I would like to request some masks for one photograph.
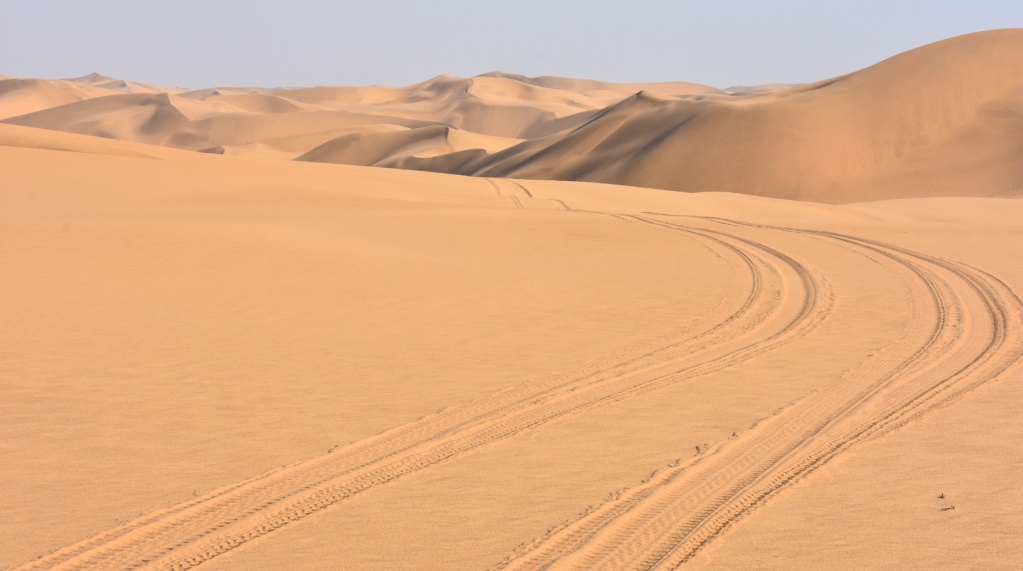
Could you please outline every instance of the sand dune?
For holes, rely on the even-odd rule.
[[[308,134],[357,126],[387,124],[410,127],[423,126],[429,123],[408,119],[339,111],[310,110],[288,100],[260,94],[241,96],[224,96],[205,101],[185,98],[170,94],[123,94],[82,101],[5,120],[10,124],[57,130],[193,150],[205,150],[211,148],[242,147],[270,139]],[[241,111],[247,106],[258,111]],[[276,112],[270,112],[269,107],[276,107]]]
[[[580,125],[609,104],[629,96],[638,84],[619,84],[549,77],[531,78],[496,73],[470,78],[441,76],[406,87],[323,87],[288,89],[220,87],[190,91],[170,90],[119,80],[96,74],[64,81],[23,80],[39,82],[32,103],[22,96],[23,104],[2,106],[10,123],[199,150],[223,147],[226,152],[287,153],[285,159],[307,153],[324,142],[323,133],[364,126],[366,135],[381,131],[378,126],[417,128],[435,125],[493,137],[526,139],[550,135]],[[157,127],[139,106],[173,107],[190,119],[201,124],[164,121]],[[111,95],[111,91],[134,94],[169,93],[176,96],[164,100],[124,97],[90,105],[56,109],[85,99]],[[712,88],[682,82],[649,85],[673,93],[722,93]],[[113,130],[109,124],[121,121],[110,116],[119,111],[129,123]],[[254,115],[283,115],[275,118],[240,117],[238,112]],[[283,146],[272,142],[286,137],[290,142]],[[63,92],[50,96],[58,82]],[[450,152],[462,152],[461,146],[455,145]],[[309,141],[309,146],[299,147],[299,141]],[[22,86],[22,91],[31,92],[31,86]],[[490,145],[488,151],[504,149]],[[31,115],[44,109],[50,113]],[[97,111],[105,117],[97,121]]]
[[[67,79],[66,81],[89,86],[110,90],[129,93],[164,93],[181,91],[176,89],[169,89],[148,84],[117,79],[95,72],[85,76]]]
[[[216,88],[206,88],[197,90],[185,91],[180,92],[178,95],[185,98],[205,100],[211,97],[216,97],[226,95],[272,94],[282,90],[278,88],[244,87],[218,87]]]
[[[28,114],[6,120],[9,124],[56,130],[82,134],[197,150],[210,148],[213,144],[200,133],[191,128],[191,120],[175,105],[174,96],[166,93],[152,94],[133,94],[112,95],[90,99]]]
[[[597,99],[493,77],[462,79],[443,76],[405,88],[318,88],[296,89],[219,88],[179,93],[128,93],[112,98],[110,90],[98,87],[110,83],[96,74],[70,82],[60,82],[66,89],[92,89],[87,95],[46,96],[44,89],[54,90],[47,81],[31,103],[22,97],[20,106],[8,105],[8,123],[196,150],[223,149],[230,153],[261,152],[290,158],[308,152],[333,137],[324,135],[363,126],[366,135],[380,131],[380,125],[406,128],[453,127],[460,131],[505,138],[544,136],[577,125],[603,107],[606,96]],[[106,95],[101,103],[82,100]],[[484,145],[487,150],[496,151],[505,146]],[[450,151],[462,150],[457,144]]]
[[[662,94],[675,96],[716,94],[723,95],[725,91],[712,87],[700,84],[688,82],[638,83],[612,83],[593,80],[544,76],[533,78],[501,72],[491,72],[480,77],[496,77],[512,79],[521,83],[593,96],[605,95],[616,92],[626,96],[635,92],[644,90]]]
[[[740,85],[729,87],[724,90],[731,95],[760,95],[793,89],[799,87],[801,84],[786,84],[776,83],[778,84],[746,85]]]
[[[603,100],[595,100],[573,93],[539,87],[504,78],[482,76],[469,79],[441,76],[425,82],[400,89],[392,88],[320,88],[279,92],[282,97],[294,97],[301,101],[336,108],[433,122],[481,134],[504,137],[519,138],[540,136],[556,132],[565,117],[603,108]]]
[[[1023,495],[1018,493],[1023,454],[1023,232],[1022,32],[1007,30],[960,37],[908,52],[858,72],[816,84],[722,90],[691,84],[626,84],[494,73],[467,79],[444,76],[407,87],[215,88],[174,93],[105,78],[0,81],[0,111],[32,110],[0,122],[0,481],[0,568],[22,571],[79,569],[786,569],[801,568],[1014,569],[1023,557]]]
[[[20,79],[0,78],[0,119],[22,115],[100,96],[109,95],[109,93],[98,88],[83,86],[64,81],[53,81],[30,79]]]
[[[0,146],[55,150],[143,158],[157,158],[166,151],[158,148],[145,149],[139,145],[105,139],[61,133],[54,133],[46,130],[8,125],[0,125]]]
[[[1022,132],[1018,118],[1023,114],[1023,30],[1005,30],[960,37],[913,50],[847,76],[739,101],[681,101],[641,94],[612,107],[581,128],[539,141],[532,141],[471,166],[465,174],[609,182],[685,191],[724,191],[827,202],[840,202],[914,196],[965,196],[990,194],[1020,184],[1022,171],[1008,156],[1019,155]],[[962,174],[950,180],[933,172],[940,165],[950,165]],[[984,184],[969,184],[971,172],[984,177]]]
[[[1023,149],[1023,30],[997,30],[953,38],[903,53],[860,71],[807,85],[735,86],[726,90],[690,83],[618,83],[493,72],[470,78],[440,76],[407,87],[213,88],[180,93],[94,74],[68,81],[6,80],[0,83],[0,113],[8,123],[203,151],[498,177],[591,181],[691,192],[729,192],[832,203],[924,196],[1012,196],[1023,182],[1023,167],[1016,158]],[[494,143],[515,138],[519,144]]]
[[[255,113],[292,113],[307,110],[317,110],[315,106],[304,105],[289,99],[269,94],[220,94],[216,101],[234,107],[240,111]]]
[[[518,139],[508,139],[471,133],[443,126],[431,126],[412,129],[389,130],[376,133],[356,133],[344,135],[331,140],[296,158],[301,161],[402,168],[408,159],[426,159],[465,151],[478,150],[484,153],[494,153],[518,143]]]

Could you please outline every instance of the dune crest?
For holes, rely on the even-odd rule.
[[[79,85],[71,82],[59,80],[52,81],[31,79],[0,78],[0,119],[19,116],[63,105],[110,94],[108,92],[96,87]]]
[[[1023,182],[1023,167],[1013,158],[1023,147],[1023,129],[1017,119],[1023,111],[1023,30],[1000,30],[955,38],[907,52],[855,73],[809,85],[769,91],[751,99],[660,100],[638,97],[621,102],[582,127],[504,151],[466,169],[461,174],[605,182],[692,192],[721,191],[825,202],[844,202],[917,196],[980,196],[993,194]]]
[[[693,83],[611,83],[593,80],[492,72],[467,79],[443,75],[406,87],[213,88],[190,91],[170,90],[95,74],[67,80],[8,79],[0,81],[0,119],[12,124],[170,146],[188,150],[442,172],[468,175],[600,182],[691,192],[729,192],[832,203],[925,196],[1010,196],[1023,181],[1023,167],[1015,158],[1023,147],[1023,30],[1005,29],[960,36],[911,50],[847,75],[803,85],[734,86],[726,90]]]

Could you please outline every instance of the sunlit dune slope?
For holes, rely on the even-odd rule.
[[[111,92],[95,87],[81,85],[67,81],[58,80],[16,79],[0,77],[0,119],[13,117],[92,98],[111,94]]]
[[[177,89],[170,89],[149,84],[113,78],[96,72],[84,76],[67,79],[67,81],[89,86],[120,92],[131,93],[154,93],[177,92],[183,90]]]
[[[121,156],[141,158],[157,158],[172,151],[155,146],[149,147],[132,143],[66,133],[55,133],[47,130],[11,125],[0,125],[0,147],[18,147]]]
[[[748,99],[680,100],[641,93],[614,106],[570,132],[520,144],[460,171],[468,174],[608,182],[694,192],[723,191],[828,202],[840,202],[912,196],[980,196],[1005,191],[1023,182],[1023,163],[1015,159],[1023,150],[1023,30],[1002,30],[962,36],[913,50],[846,76]]]
[[[444,75],[408,86],[274,88],[224,87],[182,91],[92,74],[71,80],[0,79],[0,120],[12,124],[221,154],[431,171],[480,176],[599,182],[689,192],[728,192],[831,203],[928,196],[1017,196],[1023,185],[1023,65],[1023,29],[978,32],[920,47],[847,75],[804,85],[735,86],[727,90],[691,83],[610,83],[592,80],[493,72],[466,79]]]

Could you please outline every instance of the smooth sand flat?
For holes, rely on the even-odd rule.
[[[4,201],[4,373],[3,474],[4,536],[20,538],[3,549],[3,566],[15,564],[147,512],[285,464],[296,462],[462,402],[669,334],[720,304],[730,267],[698,244],[682,245],[706,267],[696,275],[673,262],[681,254],[671,240],[650,244],[650,229],[625,224],[600,239],[600,250],[576,247],[606,233],[602,215],[566,218],[562,211],[515,209],[484,180],[298,163],[269,164],[198,155],[140,159],[4,146]],[[660,298],[693,288],[692,304],[664,310]],[[622,273],[644,278],[641,284],[619,282]]]
[[[725,194],[687,194],[586,183],[522,181],[204,155],[124,142],[116,152],[76,150],[89,138],[9,126],[4,145],[2,327],[2,534],[7,538],[0,565],[21,569],[150,565],[155,569],[202,564],[209,569],[368,569],[533,568],[551,562],[566,568],[643,568],[685,561],[695,567],[889,566],[1011,568],[1018,559],[1020,522],[1013,493],[1020,450],[1016,407],[1022,339],[1020,202],[994,199],[925,199],[834,206]]]

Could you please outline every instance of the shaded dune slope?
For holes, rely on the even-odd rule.
[[[93,74],[69,80],[0,79],[0,119],[5,123],[200,151],[306,161],[410,169],[477,176],[598,182],[689,192],[727,192],[834,203],[931,196],[1017,196],[1023,185],[1023,83],[1023,29],[1005,29],[960,36],[902,53],[863,70],[807,85],[738,86],[725,90],[692,83],[616,83],[547,76],[533,78],[496,71],[467,79],[443,75],[406,87],[214,88],[183,92]]]
[[[468,166],[462,173],[489,176],[594,181],[686,191],[721,191],[830,202],[918,196],[966,196],[995,194],[1023,181],[1023,169],[1014,158],[1023,148],[1023,30],[1002,30],[954,38],[907,52],[855,73],[814,84],[737,101],[674,99],[641,93],[618,104],[573,131],[525,143]],[[943,176],[946,171],[958,171],[958,176]],[[969,184],[978,177],[984,184]]]
[[[412,129],[387,130],[374,133],[352,133],[335,138],[298,157],[298,161],[319,162],[427,170],[409,164],[415,161],[440,157],[450,161],[452,153],[462,153],[466,151],[478,151],[471,156],[502,150],[515,144],[517,140],[475,134],[444,126],[434,125]]]
[[[70,103],[105,95],[111,94],[99,88],[79,85],[71,82],[59,80],[54,81],[0,77],[0,119],[22,115]]]
[[[6,120],[10,124],[69,132],[74,133],[196,150],[205,150],[212,144],[192,128],[192,121],[172,101],[173,94],[118,94],[90,99],[32,113]]]

